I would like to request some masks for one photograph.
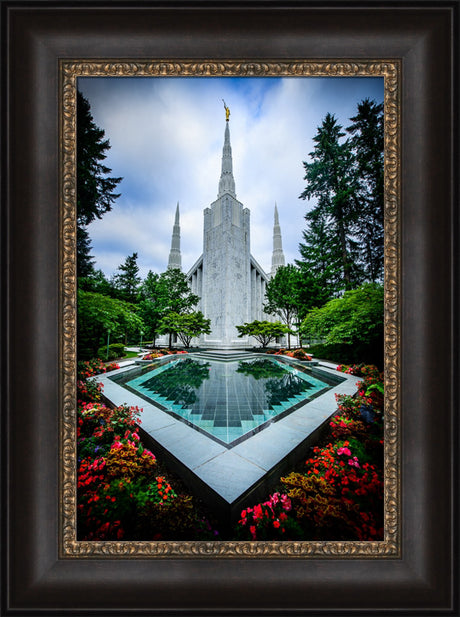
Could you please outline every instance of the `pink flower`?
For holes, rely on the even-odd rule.
[[[282,506],[285,511],[290,511],[292,507],[291,501],[289,497],[287,495],[283,494],[281,496],[281,502]]]

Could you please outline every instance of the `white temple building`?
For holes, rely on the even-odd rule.
[[[263,310],[266,284],[280,266],[285,264],[277,207],[275,202],[273,237],[273,248],[271,272],[267,275],[250,252],[250,211],[237,199],[233,174],[232,153],[230,139],[229,118],[230,112],[226,106],[226,117],[221,174],[218,187],[217,199],[208,207],[204,209],[203,234],[203,252],[188,272],[187,277],[192,292],[199,296],[200,300],[196,310],[201,310],[205,317],[211,320],[212,333],[193,340],[192,344],[210,348],[229,349],[253,346],[257,342],[251,338],[239,338],[235,326],[255,320],[275,321],[275,317],[265,314]],[[179,203],[177,205],[168,264],[168,268],[181,268]]]

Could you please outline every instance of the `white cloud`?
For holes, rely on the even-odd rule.
[[[217,196],[225,122],[222,97],[231,109],[230,125],[237,198],[251,210],[251,253],[268,272],[271,266],[273,216],[274,202],[278,204],[286,260],[291,263],[297,256],[308,203],[298,199],[304,187],[302,162],[313,148],[312,138],[327,111],[334,112],[342,123],[355,113],[356,104],[366,96],[382,99],[383,89],[371,80],[289,78],[285,79],[157,78],[92,78],[79,80],[79,87],[89,100],[96,124],[104,129],[111,145],[106,162],[114,176],[124,176],[118,191],[122,193],[111,211],[89,228],[96,265],[110,276],[130,253],[137,252],[142,277],[150,270],[162,271],[166,268],[176,204],[179,200],[181,215],[181,245],[183,269],[187,271],[202,252],[202,212]]]

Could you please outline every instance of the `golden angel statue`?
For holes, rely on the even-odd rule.
[[[229,107],[226,104],[223,98],[222,101],[223,101],[226,114],[226,121],[229,121],[230,111]]]

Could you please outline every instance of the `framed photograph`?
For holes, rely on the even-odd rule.
[[[139,64],[133,77],[127,63],[124,77],[112,77],[106,65],[63,63],[63,89],[77,96],[65,100],[63,142],[73,145],[63,153],[64,178],[74,178],[72,153],[77,152],[77,211],[63,220],[77,220],[77,401],[72,403],[75,370],[69,371],[69,411],[77,407],[77,417],[66,428],[77,447],[65,486],[69,486],[77,467],[77,534],[63,550],[81,550],[98,551],[95,541],[123,540],[126,551],[136,551],[134,540],[152,540],[151,553],[173,550],[164,540],[192,540],[191,555],[215,542],[216,555],[234,554],[235,547],[221,542],[239,540],[237,550],[245,551],[244,542],[258,540],[257,553],[264,554],[263,540],[280,540],[279,550],[290,551],[287,542],[297,540],[299,554],[332,549],[317,542],[347,540],[347,554],[398,553],[396,538],[383,531],[394,526],[386,503],[398,501],[398,487],[387,480],[384,497],[383,467],[397,469],[396,450],[384,452],[383,349],[384,309],[384,150],[386,126],[387,156],[387,208],[397,211],[398,109],[398,68],[395,64],[343,66],[337,78],[336,66],[305,62],[265,67],[261,76],[251,76],[244,65],[228,61],[209,77],[207,64],[171,66],[169,75],[158,76],[159,66]],[[298,338],[306,337],[307,315],[316,306],[328,311],[348,289],[341,302],[358,301],[359,329],[368,333],[341,348],[333,345],[303,348]],[[96,143],[107,152],[99,182],[111,183],[95,215],[91,189],[96,167],[95,124],[108,128]],[[323,478],[312,496],[304,474],[294,472],[294,463],[311,458],[309,483],[316,474]],[[317,204],[299,202],[306,170]],[[172,467],[196,498],[187,497],[167,479]],[[145,458],[147,445],[162,464],[163,472],[151,456],[149,470],[137,466],[138,455]],[[126,433],[128,418],[139,409],[141,433]],[[177,192],[177,206],[166,206],[171,186]],[[267,202],[268,194],[279,193],[285,205]],[[355,139],[344,140],[348,117]],[[305,147],[314,162],[301,164]],[[122,247],[130,254],[117,269]],[[396,263],[387,257],[387,272],[396,271]],[[338,235],[344,230],[345,262]],[[331,420],[340,399],[343,413]],[[396,417],[397,410],[387,405],[387,417]],[[304,242],[305,209],[310,212]],[[130,357],[111,364],[123,355],[124,344]],[[325,456],[335,460],[323,470]],[[397,238],[389,223],[388,237]],[[196,497],[205,503],[201,514]],[[64,198],[63,207],[76,207]],[[388,312],[387,326],[396,313]],[[397,445],[397,434],[387,434]],[[342,182],[349,190],[335,188]]]
[[[4,614],[56,613],[276,614],[391,610],[456,614],[458,573],[455,558],[457,433],[455,376],[458,364],[458,226],[457,123],[458,65],[454,56],[458,2],[434,6],[332,5],[180,5],[74,6],[61,1],[30,8],[14,1],[1,3],[8,36],[3,47],[4,91],[4,263],[5,405]],[[345,252],[341,282],[327,296],[346,299],[354,287],[382,294],[384,311],[382,376],[315,362],[307,351],[315,330],[303,314],[278,325],[285,329],[267,338],[283,313],[263,302],[288,263],[315,267],[308,249],[322,206],[332,193],[336,213],[340,190],[333,187],[331,169],[315,184],[326,164],[322,148],[327,130],[335,139],[336,162],[355,169],[355,207],[329,235]],[[319,509],[305,493],[305,477],[289,465],[319,442],[322,456],[335,456],[356,472],[353,501],[348,486],[340,487],[350,515],[338,525],[328,488]],[[331,428],[334,395],[348,396],[363,427],[382,407],[381,429],[368,452],[349,445],[346,414]],[[356,135],[365,112],[381,123],[383,194],[380,206],[363,162],[372,158]],[[82,195],[98,172],[106,179],[99,212],[83,205]],[[133,350],[123,368],[77,362],[121,353],[117,346]],[[93,159],[79,147],[90,133],[99,150]],[[200,500],[201,510],[176,488],[175,477]],[[249,387],[263,408],[248,416]],[[365,496],[381,491],[379,505],[370,508]],[[136,296],[123,277],[133,267]],[[322,438],[325,429],[337,432],[335,446]],[[296,156],[301,196],[291,174]],[[340,245],[342,225],[349,224],[347,245]],[[140,429],[135,427],[136,407],[143,407]],[[272,399],[260,402],[266,380]],[[106,524],[108,507],[120,513]],[[137,508],[129,526],[125,508]],[[292,357],[290,336],[302,357]],[[310,308],[328,303],[318,295]],[[225,383],[226,410],[219,404]],[[170,292],[181,281],[187,291]],[[252,322],[265,331],[243,329]],[[269,529],[260,522],[266,509]],[[375,222],[379,206],[385,220]],[[274,479],[284,474],[280,490]]]

